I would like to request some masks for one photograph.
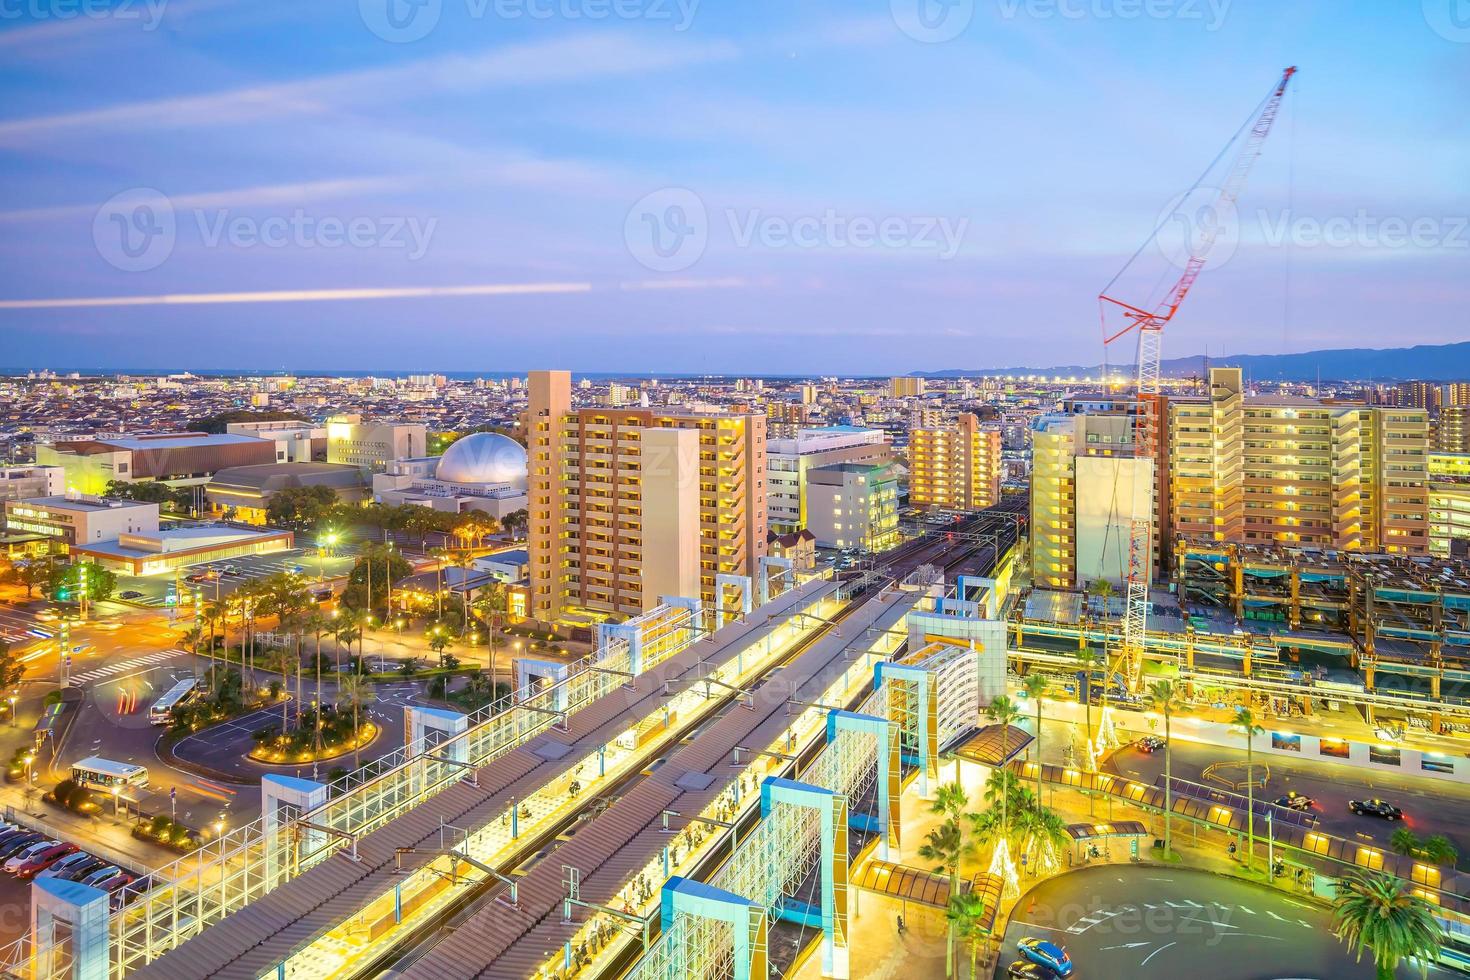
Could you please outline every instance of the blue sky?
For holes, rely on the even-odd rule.
[[[1169,211],[1290,64],[1301,66],[1275,128],[1195,290],[1167,333],[1165,355],[1453,342],[1470,336],[1470,137],[1470,4],[1465,0],[801,0],[4,0],[0,23],[0,366],[528,369],[863,373],[1102,360],[1097,293]],[[1143,252],[1140,284],[1168,280],[1167,243]]]

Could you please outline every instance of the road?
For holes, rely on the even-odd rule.
[[[1338,763],[1287,759],[1274,755],[1267,761],[1256,755],[1256,766],[1270,773],[1261,796],[1273,799],[1293,790],[1317,800],[1316,813],[1321,831],[1350,839],[1370,838],[1385,849],[1393,832],[1405,825],[1422,837],[1441,834],[1453,841],[1462,856],[1462,864],[1470,859],[1470,831],[1465,824],[1470,812],[1470,787],[1443,780],[1358,769]],[[1242,781],[1246,759],[1244,750],[1175,740],[1172,765],[1174,777],[1212,785],[1221,785],[1201,778],[1204,767],[1217,762],[1237,763]],[[1164,772],[1164,752],[1143,753],[1130,746],[1116,752],[1104,767],[1152,785]],[[1402,823],[1353,814],[1348,809],[1348,800],[1378,796],[1403,807],[1406,817]]]
[[[1080,977],[1149,980],[1153,978],[1207,977],[1211,980],[1275,980],[1279,978],[1350,980],[1375,976],[1371,962],[1358,963],[1331,934],[1330,913],[1321,907],[1257,885],[1199,871],[1111,865],[1070,873],[1043,883],[1021,900],[1005,934],[998,977],[1017,957],[1017,940],[1030,935],[1065,946]],[[1417,972],[1401,966],[1399,977],[1418,976]],[[1436,968],[1430,975],[1449,976]]]

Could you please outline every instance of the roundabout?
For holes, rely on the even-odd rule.
[[[1017,958],[1017,942],[1030,935],[1066,947],[1079,977],[1142,979],[1192,977],[1211,980],[1372,980],[1376,973],[1369,957],[1360,962],[1332,935],[1330,910],[1268,887],[1202,871],[1170,867],[1105,865],[1061,875],[1039,885],[1020,899],[1005,933],[997,977]],[[1418,971],[1402,965],[1397,976],[1419,976]],[[1430,976],[1449,976],[1446,971],[1431,969]]]

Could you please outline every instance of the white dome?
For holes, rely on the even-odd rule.
[[[522,490],[527,486],[528,459],[526,449],[514,440],[498,433],[481,432],[469,435],[453,443],[441,457],[436,469],[436,480],[457,484],[510,484]]]

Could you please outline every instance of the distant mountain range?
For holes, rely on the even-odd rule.
[[[1449,381],[1470,379],[1470,341],[1457,343],[1386,349],[1355,348],[1323,350],[1290,354],[1211,356],[1209,366],[1239,366],[1251,378],[1266,380],[1295,380],[1374,381],[1407,380]],[[1038,367],[995,368],[912,372],[916,376],[935,378],[1038,374],[1072,376],[1098,376],[1103,370],[1103,364]],[[1163,360],[1163,374],[1172,377],[1190,377],[1202,374],[1205,360],[1202,355]],[[1110,366],[1113,374],[1132,374],[1132,364]]]

